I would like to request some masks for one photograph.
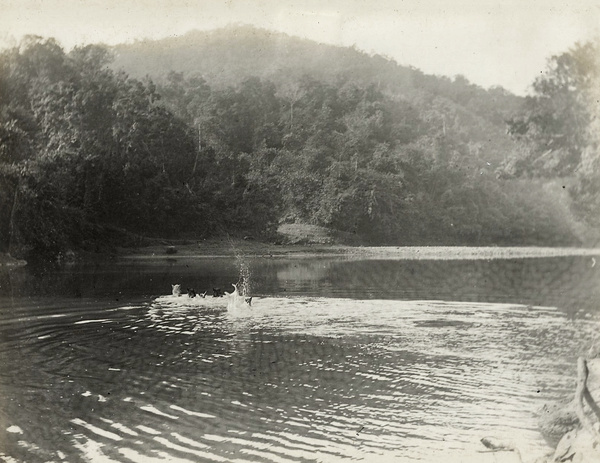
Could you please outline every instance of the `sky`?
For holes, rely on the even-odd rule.
[[[26,34],[54,37],[68,50],[76,45],[101,42],[110,45],[144,39],[155,39],[182,35],[191,30],[210,30],[233,24],[248,24],[335,45],[354,46],[369,53],[377,53],[393,59],[401,65],[413,66],[427,73],[448,76],[463,75],[472,82],[486,88],[498,85],[522,96],[527,93],[533,80],[544,71],[549,57],[566,51],[577,42],[584,42],[600,35],[600,0],[305,0],[0,0],[0,48],[14,46]]]

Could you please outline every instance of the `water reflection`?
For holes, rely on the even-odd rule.
[[[266,295],[297,294],[301,295],[347,297],[366,299],[428,299],[515,303],[556,306],[573,314],[597,311],[600,298],[600,266],[592,266],[590,257],[560,257],[523,259],[419,261],[356,260],[340,258],[288,259],[249,258],[243,260],[244,270],[250,278],[252,294]],[[182,258],[143,264],[137,263],[110,265],[74,266],[57,270],[20,268],[9,271],[0,271],[0,295],[20,299],[41,296],[55,296],[73,298],[106,298],[118,301],[124,298],[142,300],[170,292],[171,284],[177,283],[201,291],[218,287],[228,290],[231,283],[240,279],[240,259],[216,258],[186,259]]]
[[[574,359],[586,349],[598,328],[598,273],[583,257],[495,261],[391,262],[330,259],[296,260],[248,259],[254,297],[252,317],[232,318],[221,300],[164,297],[174,282],[200,289],[227,285],[239,277],[235,260],[178,260],[159,264],[82,267],[51,272],[20,269],[2,275],[0,341],[0,454],[10,461],[243,461],[290,462],[363,460],[368,461],[458,461],[493,461],[491,454],[479,454],[479,439],[486,434],[515,442],[531,460],[547,448],[537,430],[535,412],[541,404],[573,390]]]

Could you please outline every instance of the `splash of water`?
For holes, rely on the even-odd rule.
[[[238,291],[240,296],[247,296],[251,295],[251,274],[248,262],[247,262],[245,254],[239,249],[235,245],[232,240],[228,237],[230,245],[233,250],[235,258],[236,265],[239,270],[239,274],[237,284]]]
[[[239,269],[239,276],[238,285],[239,291],[241,296],[247,296],[251,294],[251,275],[249,266],[247,262],[241,258],[239,259],[235,258]]]

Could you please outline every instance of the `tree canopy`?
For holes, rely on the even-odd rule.
[[[520,112],[509,121],[509,130],[516,139],[523,143],[524,148],[515,154],[506,165],[506,172],[516,177],[560,179],[568,186],[574,203],[574,210],[582,219],[595,226],[600,225],[600,142],[599,110],[600,92],[600,41],[577,43],[570,50],[549,59],[546,71],[533,82],[533,95],[527,97]]]
[[[571,196],[579,198],[575,211],[581,218],[598,206],[598,141],[593,125],[597,123],[584,101],[599,87],[593,85],[594,67],[585,66],[593,48],[583,45],[568,54],[574,59],[556,58],[554,72],[534,83],[535,92],[508,124],[515,140],[506,136],[503,119],[514,113],[514,99],[501,89],[482,90],[459,76],[454,81],[413,73],[413,83],[393,84],[393,71],[389,71],[386,86],[362,74],[356,79],[348,69],[333,76],[293,73],[284,79],[250,75],[228,85],[214,85],[199,73],[173,70],[157,80],[133,78],[111,67],[112,50],[94,45],[79,47],[67,53],[54,40],[28,36],[19,46],[1,53],[0,62],[0,251],[16,254],[55,255],[66,249],[102,250],[104,246],[135,241],[137,237],[200,238],[226,233],[272,238],[280,222],[314,223],[340,232],[357,244],[574,244],[581,238],[569,199],[547,179],[568,173],[576,179],[571,186]],[[560,152],[560,162],[549,162],[547,150]],[[395,68],[373,56],[373,66]],[[555,106],[560,102],[573,113],[564,114]]]

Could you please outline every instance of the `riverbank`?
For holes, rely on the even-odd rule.
[[[350,246],[334,244],[275,244],[250,240],[213,239],[194,242],[168,243],[132,248],[118,248],[117,257],[137,260],[171,258],[250,256],[263,258],[294,257],[337,256],[350,258],[408,260],[455,260],[529,258],[544,257],[577,256],[587,256],[594,257],[589,265],[595,265],[595,256],[600,256],[600,248],[534,247],[480,247],[458,246],[380,246],[376,247],[362,246]]]
[[[260,257],[272,257],[330,255],[350,255],[356,252],[357,248],[342,245],[312,244],[305,245],[297,244],[277,244],[246,240],[208,239],[193,243],[187,242],[177,244],[169,243],[131,248],[117,248],[117,257],[132,259],[148,259],[168,257],[172,258],[183,257],[233,257],[241,255]]]
[[[600,248],[532,247],[421,246],[351,246],[335,244],[278,244],[244,240],[212,239],[195,242],[173,242],[165,241],[155,244],[143,246],[114,248],[110,253],[100,254],[91,253],[77,254],[73,253],[68,262],[83,261],[127,260],[136,261],[187,258],[225,258],[229,257],[282,258],[338,257],[347,259],[376,260],[486,260],[576,256],[590,256],[590,266],[595,267],[597,259],[600,266]],[[12,268],[27,265],[27,261],[4,254],[0,254],[0,268]]]

